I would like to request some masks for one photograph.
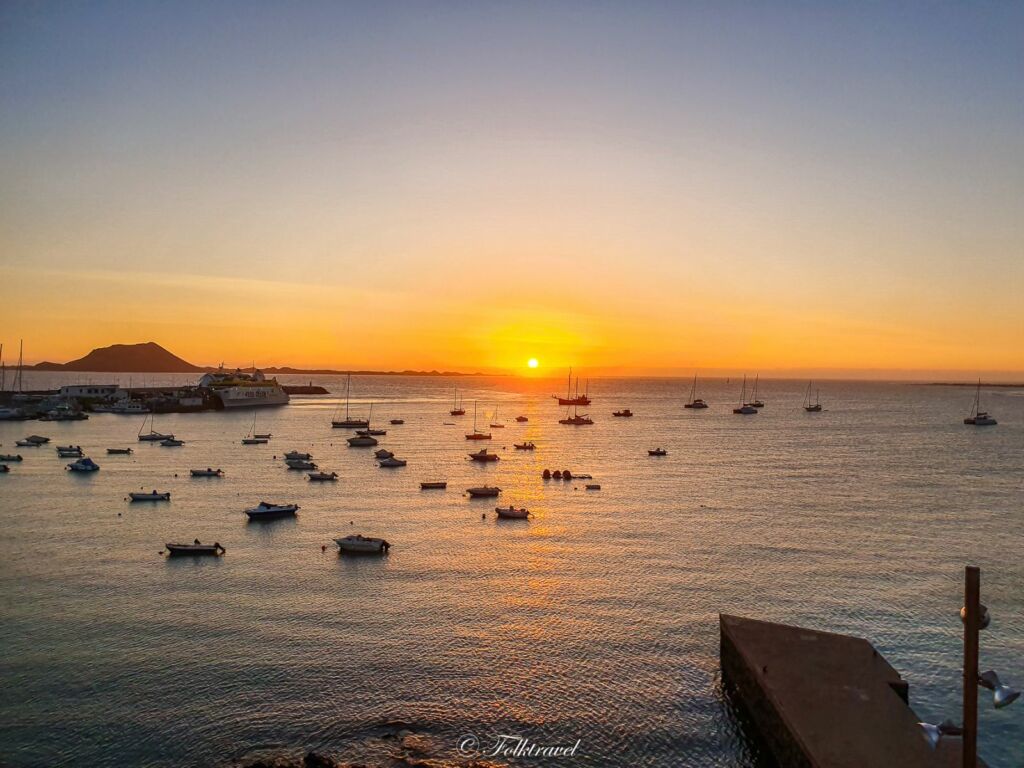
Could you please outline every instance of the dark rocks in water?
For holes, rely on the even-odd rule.
[[[338,764],[333,760],[317,752],[309,751],[303,759],[303,768],[338,768]]]
[[[301,759],[293,757],[277,756],[259,758],[251,762],[242,763],[240,768],[348,768],[347,764],[340,763],[318,752],[310,751]]]

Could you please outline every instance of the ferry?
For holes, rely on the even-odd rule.
[[[218,371],[205,374],[199,381],[199,387],[209,390],[215,402],[219,402],[224,409],[248,407],[278,406],[288,404],[290,399],[288,394],[275,379],[267,379],[261,371],[255,369],[252,374],[244,373],[239,369],[232,373],[227,373],[222,366]]]

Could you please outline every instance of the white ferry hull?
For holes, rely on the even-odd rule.
[[[214,391],[225,409],[236,408],[275,406],[285,405],[289,403],[290,397],[283,389],[276,387],[233,387]]]

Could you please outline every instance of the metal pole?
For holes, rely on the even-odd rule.
[[[980,613],[980,568],[968,565],[965,569],[965,598],[964,645],[963,686],[963,727],[962,746],[963,768],[977,768],[978,672]]]

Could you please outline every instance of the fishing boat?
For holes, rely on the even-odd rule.
[[[498,461],[500,457],[495,453],[489,452],[486,448],[482,448],[480,451],[468,454],[473,461],[482,462],[493,462]]]
[[[249,433],[243,438],[241,442],[246,445],[267,444],[269,441],[270,435],[255,435],[256,417],[256,410],[253,411],[253,421]]]
[[[289,451],[284,454],[284,458],[287,460],[303,460],[307,461],[313,458],[310,453],[306,453],[295,451]]]
[[[684,408],[691,409],[703,409],[708,407],[708,404],[702,399],[696,397],[697,376],[695,373],[691,389],[690,397],[688,402],[684,404]]]
[[[345,418],[340,420],[336,419],[332,419],[332,428],[367,428],[369,425],[369,419],[351,418],[349,409],[350,403],[350,389],[351,373],[347,377],[346,386],[345,409]]]
[[[340,554],[386,554],[391,546],[387,541],[381,538],[367,537],[357,534],[334,539],[335,543],[338,545]]]
[[[165,543],[168,556],[219,556],[226,552],[225,548],[216,542],[211,545],[201,543],[199,539],[195,539],[193,543],[189,544],[175,543]]]
[[[536,449],[535,443],[531,442],[523,442],[525,443],[514,444],[514,448],[518,450],[529,450],[531,451]]]
[[[668,452],[665,448],[659,448],[648,450],[649,456],[666,456]]]
[[[23,460],[23,457],[19,454],[4,454],[0,456],[0,462],[19,462]]]
[[[296,504],[275,504],[262,501],[255,507],[244,510],[250,520],[279,518],[290,516],[294,516],[300,507]]]
[[[746,401],[746,376],[744,376],[741,392],[741,397],[739,406],[733,409],[733,414],[744,415],[758,414],[758,410]]]
[[[375,459],[381,460],[391,458],[394,456],[394,453],[386,449],[381,448],[374,452]]]
[[[559,423],[565,425],[591,425],[595,422],[586,415],[579,415],[576,411],[576,406],[573,406],[573,414],[570,418],[567,411],[566,417],[559,420]]]
[[[324,473],[326,472],[313,472],[308,474],[308,478],[310,481],[321,482],[329,482],[336,481],[339,476],[336,472]]]
[[[67,465],[66,464],[66,469],[76,472],[92,472],[97,471],[101,468],[88,457],[83,457],[76,461]]]
[[[495,510],[499,519],[526,519],[530,516],[530,512],[524,508],[517,509],[511,504],[508,508],[500,507],[496,507]]]
[[[498,411],[497,405],[492,416],[492,423],[490,424],[490,428],[504,428],[505,425],[499,422],[497,417]]]
[[[185,441],[171,437],[160,441],[160,446],[165,447],[179,447],[184,445]]]
[[[964,419],[964,424],[978,426],[992,426],[997,424],[997,420],[990,416],[989,413],[980,409],[980,396],[981,380],[979,379],[976,391],[976,395],[972,407],[970,416]]]
[[[525,423],[529,421],[528,417],[522,415],[515,417],[515,421],[519,423]]]
[[[613,412],[613,417],[633,417],[633,412],[627,408],[622,410]]]
[[[757,397],[757,391],[759,379],[759,374],[755,376],[755,380],[749,404],[751,407],[759,409],[764,407],[764,402]]]
[[[144,442],[160,442],[174,438],[174,434],[163,434],[155,430],[155,414],[147,414],[144,418],[143,424],[140,428],[138,435],[138,440]],[[148,421],[150,424],[150,431],[147,433],[142,433]]]
[[[453,407],[449,413],[453,416],[461,416],[465,415],[465,410],[462,405],[462,401],[459,395],[457,387],[456,386],[454,396]]]
[[[570,367],[568,378],[567,394],[565,398],[559,396],[553,395],[560,405],[572,406],[573,405],[590,405],[591,401],[588,395],[589,379],[587,383],[587,391],[581,396],[579,392],[579,378],[577,375],[575,395],[572,391],[572,370]]]
[[[374,437],[366,435],[358,435],[353,437],[347,438],[347,442],[350,447],[370,447],[378,445],[379,441]]]
[[[134,451],[130,448],[107,448],[106,451],[108,455],[131,455]]]
[[[496,497],[500,494],[501,489],[497,487],[493,487],[485,485],[480,487],[472,487],[467,489],[467,493],[474,498],[479,498]]]
[[[169,501],[171,497],[171,492],[157,492],[155,489],[150,492],[133,492],[129,493],[130,500],[134,502],[141,501]]]
[[[806,412],[822,412],[822,407],[820,403],[820,390],[817,390],[814,403],[811,400],[811,392],[812,382],[809,381],[803,407]]]
[[[402,425],[405,423],[403,419],[391,419],[389,423],[392,425]]]
[[[64,447],[58,447],[56,450],[58,458],[74,458],[83,456],[83,452],[80,446],[68,446]]]
[[[447,485],[446,481],[422,481],[420,485],[421,490],[427,490],[446,489]]]
[[[474,401],[474,415],[473,432],[465,435],[467,440],[489,440],[493,438],[490,433],[482,433],[477,430],[477,403]]]
[[[289,470],[300,470],[305,471],[318,469],[317,465],[310,461],[303,459],[287,459],[285,463]]]
[[[224,473],[222,469],[219,468],[215,469],[208,467],[204,469],[191,469],[189,474],[193,477],[223,477]]]
[[[392,456],[388,458],[382,459],[378,462],[378,466],[382,468],[392,468],[403,467],[407,465],[407,461]]]

